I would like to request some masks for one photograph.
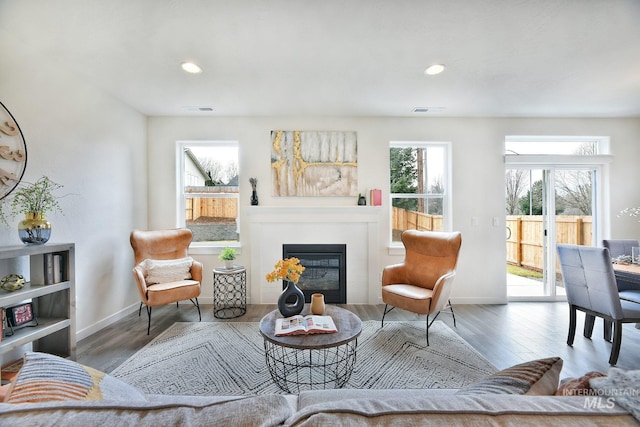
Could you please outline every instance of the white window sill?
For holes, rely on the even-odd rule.
[[[240,255],[242,252],[242,246],[240,242],[236,242],[225,244],[221,244],[209,242],[193,242],[189,247],[189,253],[196,255],[216,255],[220,253],[223,249],[228,247],[236,249],[237,254]]]
[[[405,254],[405,249],[403,245],[401,244],[397,245],[391,244],[393,245],[388,246],[388,254],[390,255],[394,255],[398,256],[400,255],[404,256]]]

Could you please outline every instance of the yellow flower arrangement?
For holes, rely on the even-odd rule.
[[[305,267],[300,264],[300,259],[293,257],[278,261],[274,266],[274,270],[266,275],[266,280],[269,282],[274,282],[277,280],[281,280],[290,281],[297,284]]]

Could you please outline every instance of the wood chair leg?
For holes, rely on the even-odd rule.
[[[609,365],[616,365],[619,355],[622,337],[622,322],[618,321],[614,321],[613,324],[614,334],[612,348],[609,361]]]
[[[593,329],[595,321],[595,315],[585,314],[584,337],[591,339],[593,331]]]
[[[568,335],[567,340],[567,345],[572,346],[574,341],[576,328],[576,323],[577,311],[575,307],[571,305],[570,306],[570,319]]]

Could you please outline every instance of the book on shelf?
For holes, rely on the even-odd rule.
[[[277,336],[324,333],[333,333],[338,331],[335,324],[330,316],[325,316],[309,315],[305,316],[299,315],[289,317],[276,319],[275,330],[275,335]]]
[[[49,285],[62,282],[65,273],[64,270],[64,256],[59,253],[44,253],[46,254],[34,255],[31,260],[30,271],[31,283],[42,285]]]
[[[54,254],[53,257],[53,283],[59,283],[63,281],[62,276],[63,278],[63,258],[62,254]]]

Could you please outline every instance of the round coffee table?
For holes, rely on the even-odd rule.
[[[283,317],[277,309],[264,316],[260,322],[260,331],[264,338],[264,343],[266,362],[273,381],[284,391],[288,393],[298,393],[303,390],[338,388],[343,387],[349,379],[356,361],[357,339],[362,329],[362,322],[357,316],[349,311],[333,305],[327,305],[324,314],[332,317],[338,331],[337,333],[282,336],[274,336],[275,319]],[[309,307],[307,303],[301,315],[309,314]]]

